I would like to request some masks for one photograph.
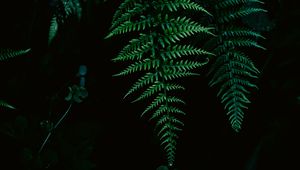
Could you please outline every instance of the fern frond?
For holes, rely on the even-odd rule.
[[[20,50],[4,49],[0,49],[0,61],[6,60],[10,58],[14,58],[14,57],[28,53],[31,49],[30,48],[25,50]]]
[[[224,31],[223,29],[221,34],[220,32],[220,38],[227,37],[247,37],[260,38],[265,39],[265,37],[264,37],[259,33],[248,28],[236,27],[233,27],[229,28],[225,28]]]
[[[235,65],[237,68],[244,69],[255,74],[259,74],[260,73],[259,71],[251,60],[243,53],[239,51],[228,51],[227,53],[217,58],[211,67],[212,68],[209,72],[208,75],[211,75],[214,70],[214,68],[218,68],[223,67],[223,63],[226,63],[229,59],[230,55],[232,58],[231,65]],[[215,73],[214,75],[215,77],[220,76],[219,74]]]
[[[199,68],[207,64],[208,62],[208,60],[207,60],[204,62],[193,61],[185,60],[181,60],[174,62],[174,60],[170,60],[169,64],[164,65],[163,68],[164,69],[170,70],[174,72],[178,72],[176,71],[182,72],[186,72],[194,69]]]
[[[172,19],[168,20],[168,15],[166,15],[165,18],[164,23],[163,21],[160,25],[162,30],[164,31],[164,35],[157,40],[164,49],[166,46],[179,41],[184,38],[191,36],[197,33],[202,33],[204,34],[215,35],[210,31],[214,29],[211,27],[205,27],[200,24],[196,22],[191,20],[190,18],[184,17],[179,17]]]
[[[150,119],[151,120],[156,119],[161,117],[161,114],[165,113],[169,113],[181,115],[186,115],[186,113],[180,109],[178,108],[173,106],[161,105],[152,115]]]
[[[251,78],[256,79],[258,73],[257,68],[252,65],[252,62],[244,62],[249,60],[242,58],[246,56],[239,55],[238,58],[232,55],[236,53],[229,53],[229,54],[221,56],[223,61],[223,64],[219,66],[214,68],[214,74],[209,83],[210,86],[214,86],[218,84],[221,84],[220,88],[217,95],[221,98],[221,103],[224,103],[224,107],[227,111],[227,115],[230,115],[229,118],[233,129],[238,132],[240,130],[243,118],[244,113],[243,109],[247,109],[249,107],[245,106],[250,103],[250,101],[247,96],[251,93],[246,88],[258,88],[255,84],[249,80]]]
[[[151,1],[131,0],[125,0],[119,7],[114,15],[110,32],[105,38],[132,32],[137,32],[140,37],[131,39],[129,42],[113,60],[114,61],[130,62],[129,66],[116,75],[123,76],[135,73],[144,73],[129,89],[124,98],[139,90],[143,92],[132,102],[136,102],[145,99],[152,100],[141,114],[143,117],[147,112],[151,120],[156,122],[155,129],[158,128],[158,135],[166,153],[169,165],[173,164],[175,160],[176,141],[178,137],[178,133],[184,124],[178,116],[186,114],[177,105],[186,103],[182,99],[176,96],[178,90],[185,90],[184,86],[172,81],[173,80],[190,76],[194,76],[199,74],[192,72],[208,63],[208,55],[212,56],[212,53],[189,44],[185,45],[176,44],[183,39],[196,34],[206,34],[213,35],[211,31],[212,27],[206,27],[186,16],[178,15],[179,11],[186,10],[194,10],[205,14],[210,15],[202,6],[197,3],[190,0],[155,0]],[[194,60],[186,59],[187,56],[193,56]]]
[[[217,55],[221,54],[227,51],[233,49],[231,48],[244,47],[251,47],[258,48],[264,50],[266,50],[267,49],[263,47],[257,43],[258,42],[250,39],[243,39],[239,38],[233,39],[235,38],[229,38],[231,39],[223,40],[222,44],[221,44],[214,50]]]
[[[51,43],[55,37],[57,33],[58,29],[58,24],[56,16],[53,16],[50,22],[50,25],[48,39],[48,45],[51,44]]]
[[[157,95],[157,97],[153,100],[151,104],[147,106],[147,107],[144,111],[143,113],[142,111],[141,117],[145,115],[144,114],[157,107],[162,104],[167,100],[165,95],[162,94],[164,93],[161,93]]]
[[[135,22],[129,21],[125,21],[125,22],[121,24],[110,32],[111,33],[104,38],[109,38],[113,36],[122,34],[135,31],[140,31],[144,30],[148,27],[152,27],[153,26],[155,22],[155,18],[154,17],[150,17],[146,18],[145,16],[141,16],[141,20]]]
[[[57,8],[54,13],[57,18],[59,22],[64,23],[67,18],[71,16],[76,16],[78,20],[80,20],[82,15],[82,10],[81,5],[79,1],[80,0],[58,0]]]
[[[265,10],[260,8],[246,7],[242,7],[236,10],[230,10],[226,12],[223,13],[222,16],[219,17],[218,20],[219,23],[225,23],[238,19],[242,17],[248,16],[248,15],[260,12],[268,12]]]
[[[200,5],[196,3],[189,0],[176,0],[172,1],[168,0],[160,0],[156,1],[153,1],[153,7],[162,11],[166,8],[167,9],[171,12],[176,11],[178,11],[179,8],[183,8],[185,10],[190,10],[199,11],[204,13],[208,15],[211,15],[207,10]]]
[[[171,72],[166,72],[164,75],[164,80],[169,81],[180,78],[188,77],[193,76],[198,76],[201,74],[191,72],[181,71],[172,72],[170,71]]]
[[[140,78],[133,84],[124,97],[125,98],[129,95],[136,91],[137,90],[145,86],[155,82],[156,81],[158,81],[158,74],[156,73],[147,73],[142,77]]]
[[[110,28],[112,29],[125,22],[126,21],[130,21],[131,18],[138,14],[140,14],[145,11],[146,11],[146,10],[149,6],[138,3],[136,3],[132,9],[129,9],[125,12],[118,18],[117,18],[113,21],[111,26]]]
[[[129,41],[129,44],[124,47],[121,51],[116,58],[113,59],[113,61],[121,61],[136,60],[140,60],[144,54],[150,50],[153,46],[153,42],[151,34],[150,36],[148,36],[143,34],[141,35],[140,35],[139,39],[133,39]]]
[[[155,83],[154,81],[154,84],[148,87],[138,98],[133,101],[133,103],[147,98],[158,92],[164,91],[163,90],[165,85],[161,82],[160,81],[156,81]]]
[[[0,107],[3,107],[11,109],[15,109],[15,107],[3,100],[0,100]]]
[[[167,58],[172,60],[173,59],[181,58],[181,57],[189,55],[215,55],[211,53],[199,48],[196,48],[190,45],[175,45],[173,46],[168,46],[164,52],[163,50],[160,54],[163,59],[167,59]]]
[[[265,12],[267,11],[261,8],[252,7],[247,3],[262,3],[261,1],[255,0],[220,0],[215,5],[216,21],[215,25],[217,26],[216,33],[219,37],[214,38],[209,42],[212,47],[214,52],[216,55],[215,59],[208,74],[211,78],[208,84],[211,87],[219,85],[217,95],[220,99],[221,103],[223,103],[225,109],[232,127],[236,132],[240,131],[244,116],[244,110],[248,108],[247,104],[251,103],[249,99],[250,91],[249,89],[255,89],[259,88],[255,84],[254,80],[258,78],[259,71],[251,59],[242,51],[245,47],[250,48],[262,49],[265,50],[265,48],[258,44],[257,40],[260,38],[265,39],[261,34],[244,26],[236,26],[236,20],[238,20],[245,16],[261,12]]]
[[[185,104],[185,102],[181,99],[177,97],[173,96],[168,96],[168,97],[166,96],[162,93],[160,93],[144,111],[141,115],[141,117],[146,113],[150,111],[151,110],[152,110],[165,102],[172,103]],[[153,118],[152,116],[152,119],[156,117],[155,115]],[[159,112],[160,114],[160,111]]]
[[[128,42],[130,43],[124,47],[120,52],[117,57],[112,60],[115,61],[122,61],[133,60],[136,58],[126,57],[126,55],[131,54],[133,54],[144,49],[150,45],[152,45],[153,39],[153,34],[145,34],[141,33],[139,36],[139,38],[134,38]],[[140,59],[139,57],[138,59]]]
[[[243,4],[251,2],[249,3],[258,3],[263,4],[265,3],[259,0],[224,0],[219,2],[215,5],[216,9],[222,9],[230,7],[232,7]]]
[[[119,73],[114,75],[115,76],[122,76],[134,73],[138,71],[149,71],[147,70],[158,68],[160,65],[160,60],[156,59],[145,59],[142,61],[136,61],[136,62],[132,64],[124,70],[123,71]]]
[[[112,23],[114,23],[120,16],[128,11],[132,8],[137,4],[139,4],[143,1],[141,0],[124,0],[124,2],[120,4],[118,8],[114,14],[112,19]]]

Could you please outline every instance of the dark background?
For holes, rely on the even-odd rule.
[[[1,24],[0,41],[1,48],[23,49],[32,48],[30,53],[0,63],[1,89],[0,98],[15,106],[16,110],[0,108],[1,117],[0,122],[2,129],[12,129],[17,135],[13,137],[0,132],[0,169],[45,169],[49,163],[48,169],[88,169],[93,165],[95,169],[128,169],[153,170],[164,163],[163,153],[150,123],[145,119],[140,119],[139,115],[145,107],[144,103],[130,103],[130,99],[121,100],[133,81],[127,78],[112,78],[111,75],[120,71],[121,66],[110,61],[127,41],[124,37],[104,40],[111,22],[111,17],[120,2],[112,0],[106,2],[90,0],[83,2],[83,16],[79,23],[72,20],[59,29],[58,35],[49,47],[47,43],[48,32],[51,16],[50,1],[16,0],[0,2],[0,20]],[[300,64],[299,54],[300,40],[299,22],[300,10],[295,1],[266,0],[267,20],[261,20],[260,24],[269,26],[268,31],[261,30],[267,39],[261,42],[268,50],[264,51],[253,51],[250,55],[262,71],[258,84],[259,88],[251,98],[252,103],[246,113],[243,129],[240,133],[235,133],[230,127],[223,109],[216,96],[216,89],[208,89],[206,76],[190,79],[184,82],[187,90],[183,95],[187,104],[183,109],[189,114],[184,118],[185,126],[178,142],[176,165],[180,170],[212,170],[221,169],[244,170],[287,169],[300,169],[299,160],[299,106],[296,99],[300,94],[300,82],[299,78]],[[40,159],[36,159],[36,153],[46,134],[40,126],[40,121],[47,120],[55,122],[67,107],[67,103],[63,100],[67,93],[68,86],[78,82],[77,71],[80,64],[85,64],[88,68],[87,80],[88,99],[72,108],[71,112],[51,138]],[[252,18],[248,18],[250,26],[258,26]]]

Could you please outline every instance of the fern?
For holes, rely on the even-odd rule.
[[[0,101],[0,107],[3,107],[11,109],[15,109],[16,108],[5,101],[1,100]]]
[[[50,22],[50,25],[48,39],[48,45],[51,44],[51,43],[55,37],[57,33],[58,29],[58,25],[57,18],[54,16],[53,16]]]
[[[31,49],[21,50],[4,49],[0,49],[0,61],[6,60],[10,58],[14,58],[14,57],[28,53]]]
[[[57,0],[53,6],[54,6],[53,13],[51,17],[50,26],[48,36],[48,45],[50,45],[57,33],[59,25],[63,24],[68,19],[73,16],[75,16],[77,20],[80,20],[82,16],[82,10],[81,5],[79,0]]]
[[[58,0],[54,6],[54,17],[56,17],[59,23],[64,23],[66,19],[67,19],[72,16],[75,16],[79,21],[81,18],[82,14],[82,10],[81,5],[79,1],[80,0]]]
[[[158,131],[157,134],[165,151],[169,166],[173,166],[175,159],[176,143],[178,136],[178,132],[181,131],[183,124],[180,117],[186,113],[180,109],[180,105],[185,103],[182,99],[176,96],[177,92],[186,89],[174,80],[186,77],[198,75],[194,70],[208,63],[208,58],[198,56],[209,56],[213,54],[200,48],[193,46],[189,44],[185,45],[179,44],[181,40],[195,34],[211,34],[211,28],[203,26],[196,22],[186,16],[180,16],[178,10],[189,10],[198,11],[210,15],[202,6],[189,0],[148,0],[144,1],[138,0],[124,0],[114,14],[110,33],[105,38],[132,32],[138,32],[138,37],[131,40],[129,42],[112,61],[117,62],[129,62],[129,66],[114,76],[125,76],[137,73],[143,74],[129,89],[124,98],[138,91],[141,91],[140,95],[133,101],[150,100],[150,102],[140,116],[149,115],[150,120],[155,121],[155,127]],[[188,59],[187,56],[195,56],[195,59]]]
[[[11,58],[21,55],[28,53],[31,49],[21,50],[4,49],[0,49],[0,61],[3,61],[8,59]],[[4,100],[0,100],[0,107],[4,107],[12,109],[14,109],[16,108],[5,101]]]
[[[213,51],[216,55],[215,59],[208,74],[211,78],[209,85],[214,86],[219,85],[219,90],[217,95],[223,104],[229,118],[230,123],[233,129],[237,132],[241,130],[241,126],[244,118],[244,110],[248,108],[250,91],[251,87],[257,89],[257,87],[254,80],[257,79],[259,72],[252,60],[248,57],[246,53],[241,50],[244,48],[253,48],[266,49],[257,43],[257,39],[265,39],[262,35],[255,31],[242,26],[236,26],[238,20],[245,16],[259,12],[267,12],[264,9],[251,7],[248,2],[262,4],[263,2],[256,0],[221,0],[215,2],[214,6],[216,10],[214,15],[215,19],[216,30],[217,37],[213,38],[210,43],[214,44]]]

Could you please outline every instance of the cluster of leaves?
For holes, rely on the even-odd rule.
[[[220,85],[218,95],[223,103],[233,129],[238,132],[241,128],[242,123],[244,116],[244,110],[250,102],[249,97],[250,92],[249,88],[257,88],[254,81],[258,77],[259,71],[252,60],[246,54],[243,49],[250,47],[265,49],[257,43],[257,40],[264,37],[257,32],[239,23],[243,17],[253,14],[266,11],[259,7],[252,6],[252,4],[264,4],[258,0],[229,0],[213,1],[197,3],[190,0],[124,0],[114,14],[110,33],[108,34],[107,38],[132,32],[138,32],[138,37],[131,40],[128,43],[113,60],[115,62],[130,62],[129,66],[114,76],[125,76],[135,73],[145,73],[131,87],[125,96],[126,97],[139,90],[144,90],[141,94],[134,102],[148,98],[152,98],[142,115],[152,112],[150,119],[156,122],[156,129],[159,129],[158,135],[167,154],[168,162],[170,166],[174,163],[176,146],[177,131],[180,131],[183,124],[179,115],[185,114],[177,105],[185,102],[178,97],[173,95],[175,90],[182,90],[185,88],[177,83],[174,79],[181,79],[184,77],[198,75],[191,70],[199,68],[208,63],[207,59],[199,58],[199,56],[213,56],[208,74],[211,79],[208,85],[213,86]],[[199,33],[204,34],[214,35],[207,41],[205,50],[191,45],[191,44],[184,45],[180,44],[180,40]],[[206,18],[200,23],[184,15],[178,13],[183,10],[198,11],[203,13]],[[208,6],[214,9],[212,16],[203,6]],[[186,59],[187,56],[195,56],[194,60]],[[206,24],[214,25],[211,27],[205,26]]]

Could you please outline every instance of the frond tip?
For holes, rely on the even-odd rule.
[[[49,46],[55,37],[57,33],[58,29],[58,24],[56,16],[53,16],[50,22],[49,32],[48,39],[48,44]]]
[[[15,109],[15,107],[3,100],[0,100],[0,107],[3,107],[11,109]]]
[[[14,57],[28,53],[31,49],[30,48],[25,50],[20,50],[4,49],[0,49],[0,61],[6,60],[10,58],[14,58]]]

